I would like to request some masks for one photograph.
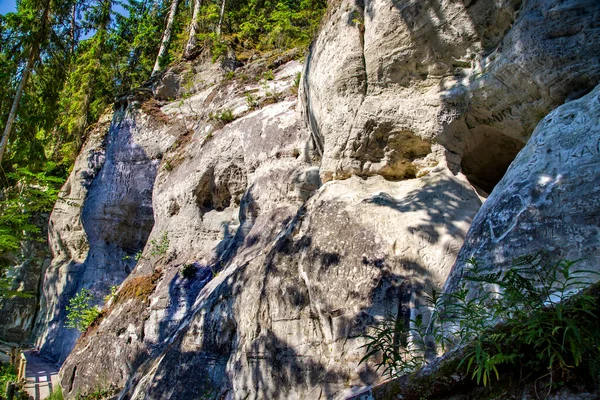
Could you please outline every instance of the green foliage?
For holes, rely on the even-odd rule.
[[[8,382],[18,382],[17,372],[15,368],[9,364],[0,364],[0,393],[6,394],[5,391]]]
[[[78,330],[81,332],[85,332],[90,325],[99,317],[101,311],[97,307],[90,304],[93,299],[93,297],[90,291],[84,288],[72,298],[69,300],[69,304],[66,308],[67,312],[68,312],[66,326],[69,328],[73,328]]]
[[[153,257],[164,255],[167,253],[170,243],[167,232],[163,232],[161,236],[160,240],[152,239],[150,243],[150,255]]]
[[[163,232],[159,240],[153,238],[150,242],[149,253],[151,257],[154,257],[164,255],[167,253],[170,243],[167,232]],[[141,260],[148,260],[149,258],[143,256],[144,251],[140,250],[132,257],[137,262]],[[125,255],[122,260],[128,260],[132,258],[131,256]]]
[[[235,78],[235,72],[233,71],[229,71],[225,74],[224,79],[224,81],[229,81]]]
[[[267,81],[274,80],[275,78],[274,74],[272,70],[265,70],[267,71],[263,72],[262,77],[264,79]]]
[[[59,385],[57,385],[51,392],[49,396],[45,399],[48,400],[62,400],[64,399],[61,386]]]
[[[226,108],[219,113],[210,113],[209,116],[209,120],[220,122],[224,124],[226,124],[235,120],[235,117],[231,109]]]
[[[104,298],[105,303],[109,302],[111,299],[115,298],[117,290],[118,290],[119,286],[120,285],[114,285],[110,287],[110,292]]]
[[[382,357],[375,365],[377,371],[382,370],[382,375],[388,375],[390,378],[412,372],[423,364],[424,359],[419,353],[415,347],[415,343],[408,340],[409,332],[407,327],[403,325],[400,321],[392,316],[388,316],[373,327],[371,333],[363,336],[369,341],[364,346],[366,349],[366,355],[361,359],[360,364],[368,359],[377,355]]]
[[[13,172],[5,174],[7,185],[0,193],[0,298],[8,296],[22,296],[28,294],[12,290],[12,284],[9,275],[11,267],[20,263],[24,256],[21,252],[21,243],[25,240],[30,240],[43,242],[47,239],[41,235],[41,226],[45,221],[40,216],[50,212],[58,197],[59,187],[62,183],[62,179],[51,174],[54,165],[50,163],[45,166],[45,171],[35,173],[24,167],[18,168]]]
[[[506,321],[509,331],[507,337],[489,335],[492,346],[488,346],[493,353],[490,359],[497,363],[512,361],[522,356],[517,352],[502,355],[498,347],[507,340],[528,346],[536,356],[520,362],[536,370],[548,370],[552,374],[567,375],[572,368],[579,366],[586,357],[596,353],[600,342],[595,336],[595,332],[599,327],[597,318],[599,307],[594,296],[584,293],[571,297],[590,282],[585,278],[599,274],[594,271],[575,269],[576,261],[562,260],[554,264],[545,263],[540,255],[523,257],[514,261],[513,267],[504,272],[486,274],[474,260],[470,261],[473,267],[466,279],[469,281],[497,287],[497,291],[486,291],[477,297],[486,306],[494,321]],[[471,359],[478,354],[470,354]]]
[[[275,85],[274,85],[272,89],[267,82],[268,81],[262,81],[262,87],[265,92],[265,95],[267,98],[271,103],[275,103],[280,101],[283,99],[282,94],[283,93],[278,92]]]
[[[600,326],[599,320],[600,308],[594,295],[579,291],[589,283],[585,278],[598,273],[575,268],[577,261],[563,260],[553,264],[545,263],[541,255],[519,257],[507,271],[487,273],[474,260],[470,260],[471,267],[463,277],[463,285],[457,292],[440,294],[434,291],[426,296],[427,305],[431,312],[428,323],[424,324],[425,316],[421,314],[411,321],[410,330],[393,317],[387,318],[372,329],[374,333],[365,335],[367,353],[361,362],[375,356],[379,357],[376,366],[392,377],[411,372],[427,361],[426,352],[445,353],[452,345],[464,345],[467,349],[459,364],[479,384],[490,385],[493,377],[499,378],[499,365],[516,364],[534,371],[542,371],[552,380],[554,376],[568,377],[573,369],[586,363],[594,380],[600,378],[600,364],[596,361],[600,355],[600,339],[596,334]]]
[[[102,400],[114,397],[120,391],[113,385],[105,384],[98,386],[94,391],[87,394],[87,395],[83,396],[79,393],[76,393],[75,400]]]
[[[301,72],[298,72],[295,77],[293,86],[296,88],[298,88],[300,83],[301,77]]]
[[[245,94],[245,96],[248,108],[251,110],[252,110],[256,109],[259,105],[259,104],[256,99],[252,96],[252,94],[248,92],[248,93]]]
[[[144,258],[143,255],[143,250],[138,251],[134,256],[134,259],[136,262],[139,261],[139,260]]]
[[[326,6],[324,1],[303,0],[299,1],[286,1],[262,2],[258,0],[250,0],[246,2],[233,1],[230,6],[230,10],[227,16],[234,42],[239,43],[245,48],[257,48],[261,50],[269,50],[274,49],[283,50],[295,47],[307,47],[317,29]]]

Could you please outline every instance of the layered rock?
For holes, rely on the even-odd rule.
[[[137,159],[146,173],[118,184],[119,168],[104,166],[92,181],[81,215],[86,240],[89,246],[78,259],[70,254],[60,265],[111,266],[117,283],[134,263],[120,259],[145,245],[138,263],[104,310],[103,317],[82,337],[61,370],[61,381],[66,397],[88,393],[107,383],[120,390],[122,398],[331,398],[349,387],[368,385],[380,379],[371,364],[360,364],[367,327],[389,314],[406,322],[421,303],[422,290],[443,285],[481,202],[479,195],[490,193],[541,118],[554,107],[591,89],[600,79],[600,49],[598,45],[600,4],[584,0],[478,1],[474,2],[418,1],[400,3],[378,0],[363,3],[344,1],[331,5],[320,33],[305,61],[299,105],[296,101],[294,79],[303,66],[293,61],[277,67],[274,81],[245,80],[256,65],[236,70],[233,80],[218,80],[231,66],[208,65],[201,59],[180,65],[154,84],[154,96],[140,104],[133,96],[119,112],[109,132],[129,154],[133,136],[150,156]],[[64,319],[58,303],[99,276],[84,272],[73,276],[75,284],[52,285],[47,297],[55,300],[45,318]],[[49,332],[40,341],[56,348]],[[115,211],[102,220],[103,208]],[[62,238],[67,227],[54,230]],[[67,279],[56,271],[53,280]],[[141,195],[127,196],[128,188]]]
[[[569,0],[504,1],[482,0],[474,2],[377,0],[364,2],[343,1],[339,6],[331,7],[327,20],[306,61],[304,80],[305,115],[317,140],[324,147],[321,174],[324,180],[344,178],[353,174],[368,176],[378,174],[392,180],[417,176],[434,162],[430,158],[424,141],[440,143],[447,149],[450,168],[456,172],[461,167],[470,180],[488,194],[543,116],[569,98],[575,98],[591,90],[600,77],[598,3],[592,0]]]

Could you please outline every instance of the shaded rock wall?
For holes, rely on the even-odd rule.
[[[153,224],[151,195],[157,168],[162,152],[176,139],[167,131],[158,136],[150,126],[140,127],[129,110],[118,109],[114,116],[106,115],[91,133],[76,161],[73,171],[59,194],[62,199],[55,207],[49,221],[49,242],[54,259],[46,271],[42,285],[42,300],[35,335],[36,343],[41,352],[60,361],[64,360],[70,352],[79,334],[76,330],[65,328],[67,302],[82,288],[87,288],[94,294],[97,303],[102,303],[111,286],[120,284],[131,271],[135,263],[126,257],[131,257],[144,246]]]
[[[22,242],[19,259],[23,260],[20,264],[15,266],[12,290],[28,295],[24,297],[13,297],[0,300],[0,339],[8,342],[23,343],[28,341],[33,330],[40,299],[41,281],[45,271],[51,260],[46,242],[31,240]],[[36,216],[38,226],[44,227],[48,214],[42,214]],[[43,228],[39,235],[47,234]]]
[[[526,255],[534,255],[541,251],[547,262],[556,262],[562,259],[571,260],[581,260],[574,268],[579,269],[597,271],[600,264],[600,152],[600,85],[583,98],[565,104],[549,114],[537,127],[528,143],[513,162],[505,175],[484,204],[474,220],[459,256],[446,285],[446,290],[453,291],[461,284],[461,276],[471,267],[464,260],[474,257],[483,268],[495,271],[509,268],[514,258]],[[590,283],[598,280],[597,276],[589,274]]]

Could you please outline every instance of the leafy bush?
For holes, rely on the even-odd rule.
[[[87,289],[84,288],[72,298],[69,300],[69,304],[66,308],[67,312],[68,312],[66,326],[69,328],[74,328],[84,333],[87,329],[99,316],[101,311],[97,307],[90,304],[93,299],[91,292]]]
[[[366,347],[366,355],[361,359],[360,363],[380,353],[381,359],[375,365],[377,370],[383,369],[382,374],[391,377],[408,373],[413,371],[422,365],[423,360],[415,347],[415,343],[408,340],[409,332],[405,325],[391,315],[373,327],[372,333],[364,336],[370,341],[364,347]]]
[[[245,94],[247,105],[250,110],[252,110],[256,109],[259,105],[257,101],[252,95],[252,94],[248,92],[248,93]]]
[[[540,254],[517,259],[507,271],[487,273],[473,260],[469,260],[471,267],[464,275],[463,286],[457,292],[440,294],[434,291],[425,298],[432,313],[429,322],[424,324],[425,315],[419,314],[412,320],[410,330],[393,317],[385,319],[372,329],[373,333],[367,335],[367,353],[361,362],[375,356],[379,356],[376,366],[391,377],[413,371],[427,362],[426,352],[443,353],[454,345],[466,345],[465,354],[459,364],[478,384],[489,385],[493,376],[499,379],[499,365],[516,364],[534,371],[543,371],[550,380],[550,387],[554,376],[568,378],[573,369],[586,363],[594,380],[600,378],[600,363],[595,362],[600,355],[600,340],[595,333],[600,327],[599,319],[600,311],[596,296],[578,290],[588,284],[585,277],[596,272],[572,268],[578,262],[564,260],[548,265]],[[467,289],[467,282],[478,284],[480,289],[477,294]]]
[[[0,364],[0,393],[4,393],[8,382],[18,382],[17,372],[13,365],[6,364]]]
[[[275,78],[274,74],[272,70],[265,70],[267,71],[263,72],[262,77],[264,79],[267,81],[274,80]]]

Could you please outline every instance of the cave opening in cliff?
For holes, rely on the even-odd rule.
[[[524,144],[521,141],[499,133],[488,135],[475,146],[463,155],[461,163],[461,169],[469,181],[478,191],[482,196],[487,197],[498,183],[502,179],[511,163],[516,157],[519,151],[523,148]]]

